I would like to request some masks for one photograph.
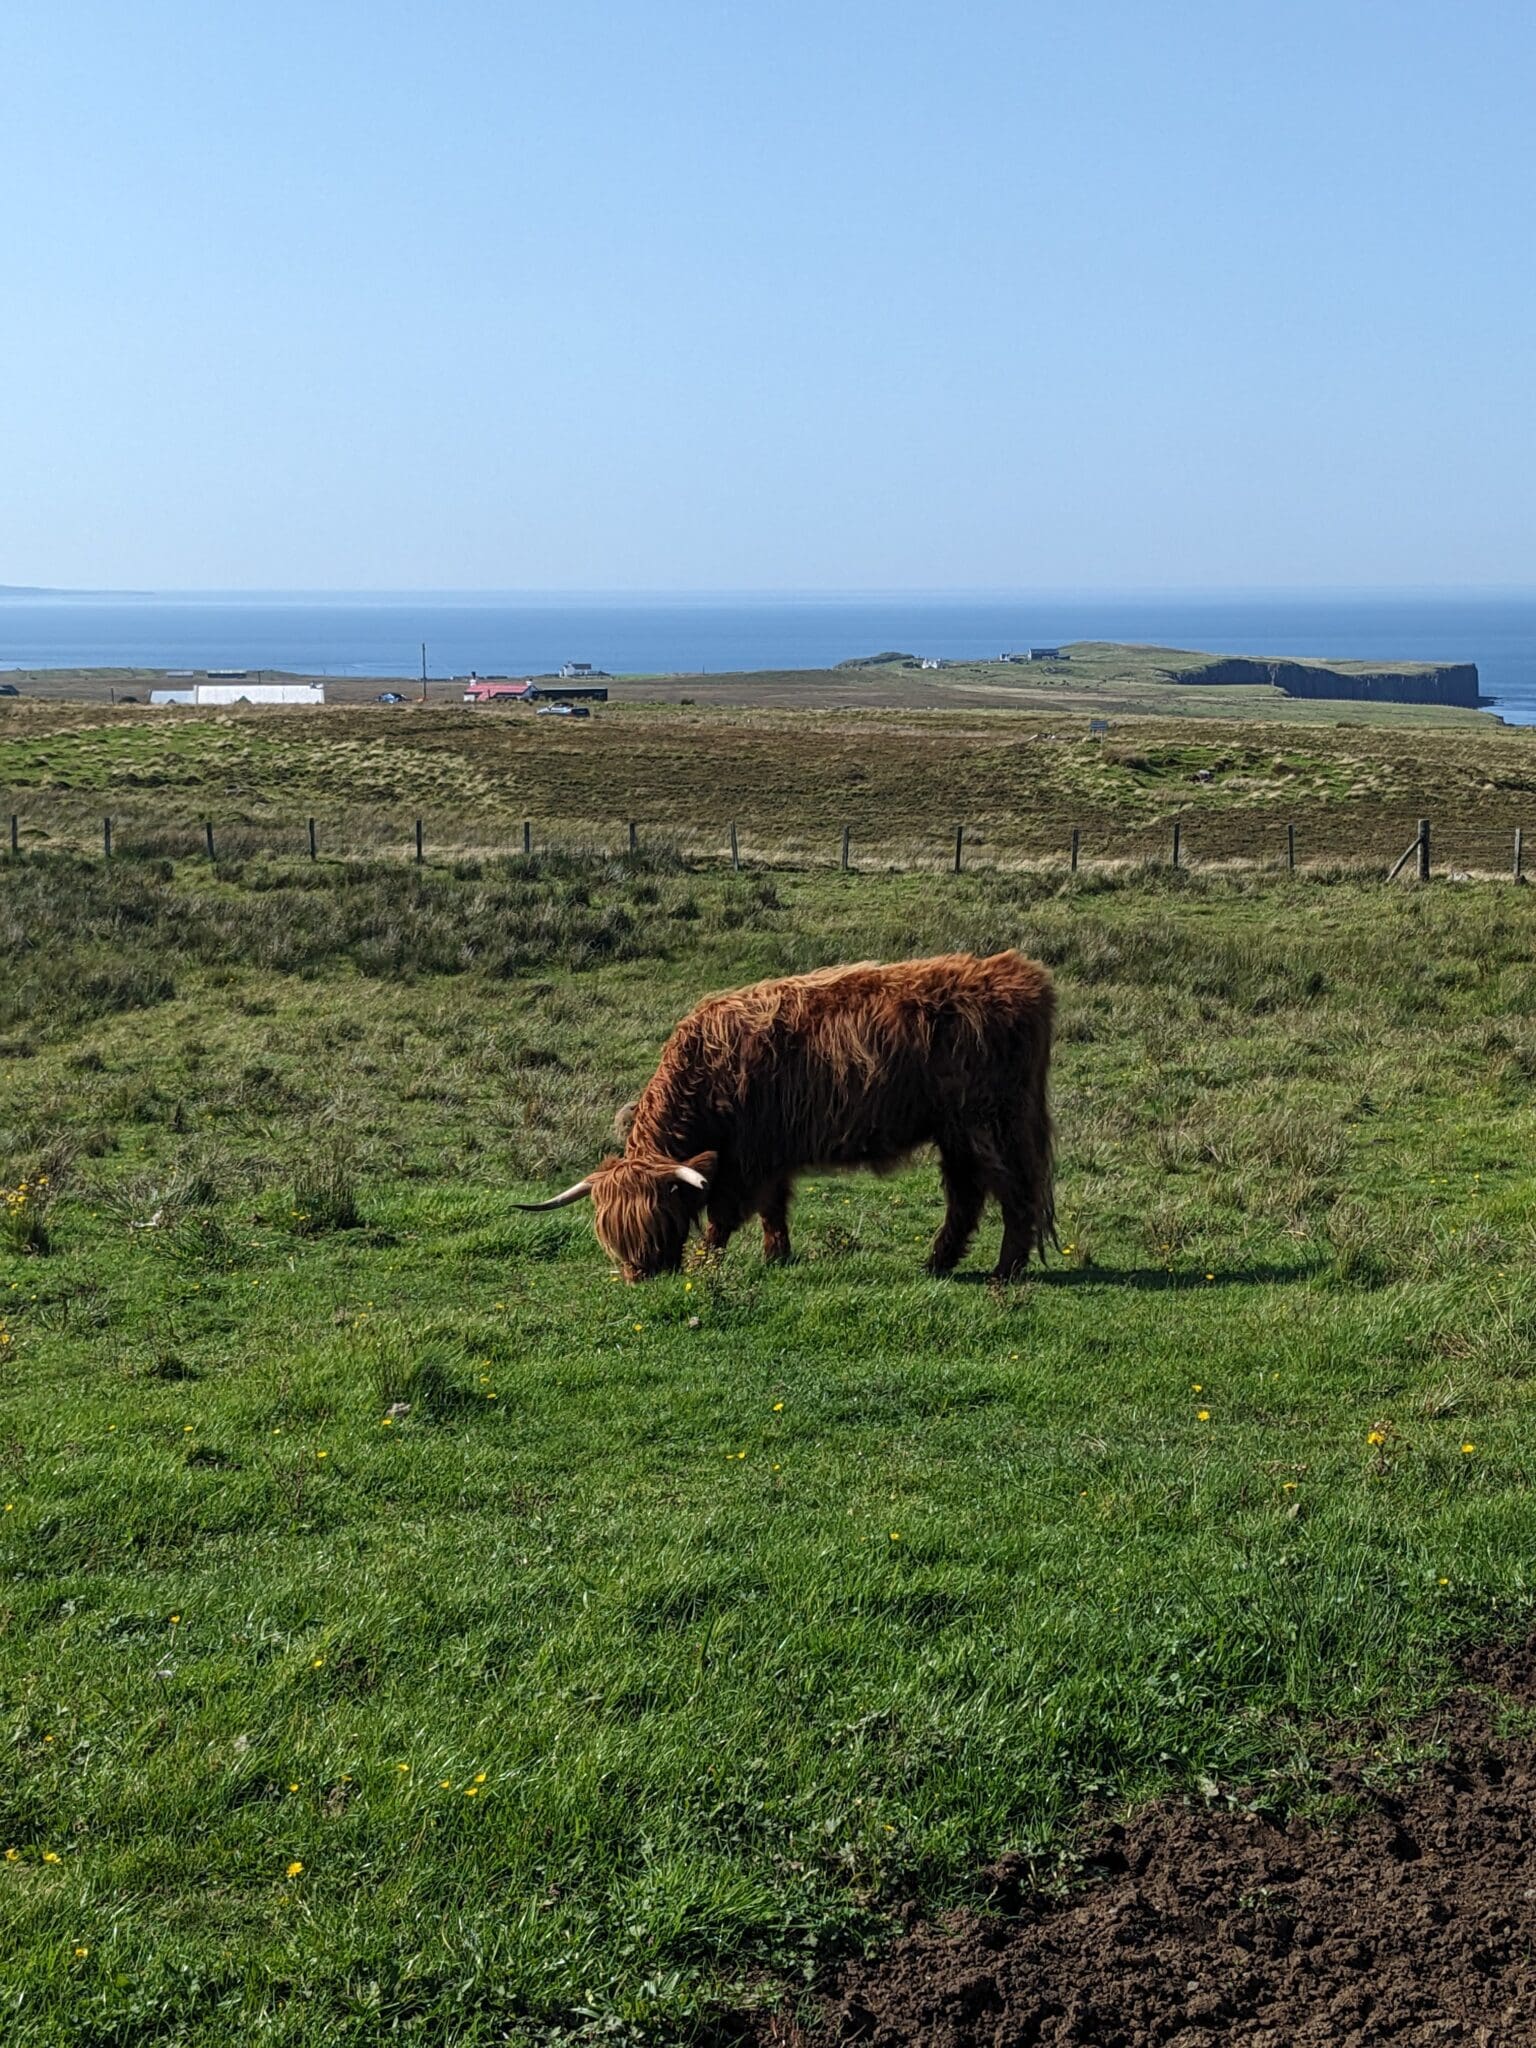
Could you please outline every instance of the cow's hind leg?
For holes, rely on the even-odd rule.
[[[762,1225],[764,1258],[771,1263],[787,1262],[792,1255],[788,1227],[788,1212],[793,1183],[786,1177],[771,1184],[764,1192],[758,1204]]]
[[[1003,1215],[1003,1239],[993,1278],[1004,1283],[1022,1278],[1036,1249],[1043,1251],[1049,1228],[1049,1161],[1034,1156],[1036,1150],[1025,1133],[990,1133],[981,1146],[983,1180],[988,1192],[996,1197]]]
[[[964,1255],[979,1221],[987,1190],[977,1157],[968,1146],[947,1142],[940,1147],[941,1173],[946,1199],[946,1215],[926,1262],[928,1272],[942,1274],[952,1271]]]

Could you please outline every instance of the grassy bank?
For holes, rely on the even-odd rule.
[[[834,864],[846,826],[856,865],[938,867],[951,860],[955,825],[967,828],[967,860],[986,867],[1065,857],[1075,827],[1086,861],[1167,857],[1176,820],[1188,860],[1283,863],[1291,824],[1302,863],[1357,861],[1384,871],[1429,814],[1443,866],[1508,873],[1517,826],[1536,845],[1536,732],[1474,722],[1432,730],[1409,722],[1406,707],[1331,706],[1327,722],[1278,729],[1256,720],[1133,718],[1095,736],[1082,712],[730,709],[703,704],[603,706],[589,721],[542,719],[522,711],[425,708],[241,712],[90,712],[79,706],[0,708],[0,812],[16,815],[23,850],[97,847],[109,812],[118,852],[193,854],[212,820],[220,850],[301,852],[313,816],[322,852],[408,851],[421,817],[429,851],[481,853],[520,848],[525,821],[537,846],[623,848],[631,821],[641,836],[719,860],[734,822],[749,861]],[[1397,723],[1362,723],[1356,710],[1401,713]]]
[[[1327,1805],[1319,1761],[1367,1717],[1398,1727],[1469,1637],[1516,1626],[1530,1604],[1534,925],[1525,892],[1188,876],[733,875],[653,858],[469,862],[421,873],[373,863],[22,860],[0,898],[3,1473],[3,2008],[8,2039],[31,2044],[677,2039],[708,2032],[718,2011],[883,1930],[899,1901],[964,1896],[1000,1850],[1055,1854],[1082,1813],[1176,1785],[1198,1796]],[[837,959],[1008,944],[1036,952],[1060,977],[1061,1263],[1014,1291],[980,1285],[996,1225],[954,1283],[918,1271],[940,1209],[934,1170],[807,1183],[796,1207],[797,1264],[767,1271],[744,1239],[721,1265],[631,1291],[610,1280],[581,1211],[523,1217],[510,1204],[591,1163],[674,1018],[706,989]]]

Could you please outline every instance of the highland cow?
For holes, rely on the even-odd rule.
[[[957,954],[887,966],[864,964],[774,980],[705,1000],[675,1028],[629,1122],[623,1152],[550,1201],[517,1205],[543,1211],[591,1197],[596,1235],[630,1282],[678,1269],[693,1224],[707,1217],[706,1246],[718,1252],[753,1213],[761,1217],[765,1255],[771,1262],[789,1258],[788,1211],[795,1174],[807,1169],[892,1168],[925,1143],[938,1147],[947,1213],[926,1260],[929,1272],[948,1273],[963,1257],[989,1195],[1001,1206],[1004,1236],[994,1278],[1014,1280],[1053,1234],[1052,1139],[1047,1093],[1054,997],[1045,969],[1010,950],[987,958]]]

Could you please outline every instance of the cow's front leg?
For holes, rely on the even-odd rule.
[[[772,1184],[759,1201],[759,1211],[762,1225],[764,1258],[771,1263],[787,1262],[792,1255],[788,1227],[788,1211],[793,1185],[787,1177]]]
[[[706,1252],[711,1255],[722,1255],[730,1240],[746,1219],[747,1207],[738,1190],[717,1185],[710,1190],[706,1213],[707,1219],[704,1240]]]

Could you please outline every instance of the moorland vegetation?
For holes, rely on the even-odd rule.
[[[211,863],[164,809],[108,863],[68,850],[22,852],[0,889],[0,1372],[4,1403],[0,1944],[5,2038],[19,2044],[680,2041],[887,1932],[898,1906],[974,1897],[978,1868],[1012,1849],[1048,1878],[1085,1820],[1158,1793],[1340,1817],[1327,1763],[1352,1742],[1379,1779],[1416,1761],[1409,1728],[1469,1642],[1517,1630],[1531,1615],[1536,912],[1514,883],[1385,887],[1334,861],[1305,874],[1150,867],[854,874],[699,862],[654,831],[639,853],[310,861],[263,838],[261,808],[308,798],[287,727],[218,723],[243,766],[161,739],[159,792],[184,758],[197,809],[218,781],[256,817]],[[751,1243],[638,1290],[614,1281],[580,1211],[525,1217],[512,1206],[589,1166],[677,1016],[707,990],[844,959],[1006,946],[1047,961],[1059,980],[1060,1261],[1018,1288],[984,1284],[994,1222],[955,1281],[918,1270],[941,1207],[931,1161],[884,1179],[811,1177],[798,1199],[796,1263],[765,1269]],[[422,757],[456,778],[479,772],[450,731]],[[114,805],[139,728],[106,733]],[[91,758],[68,730],[50,767]]]

